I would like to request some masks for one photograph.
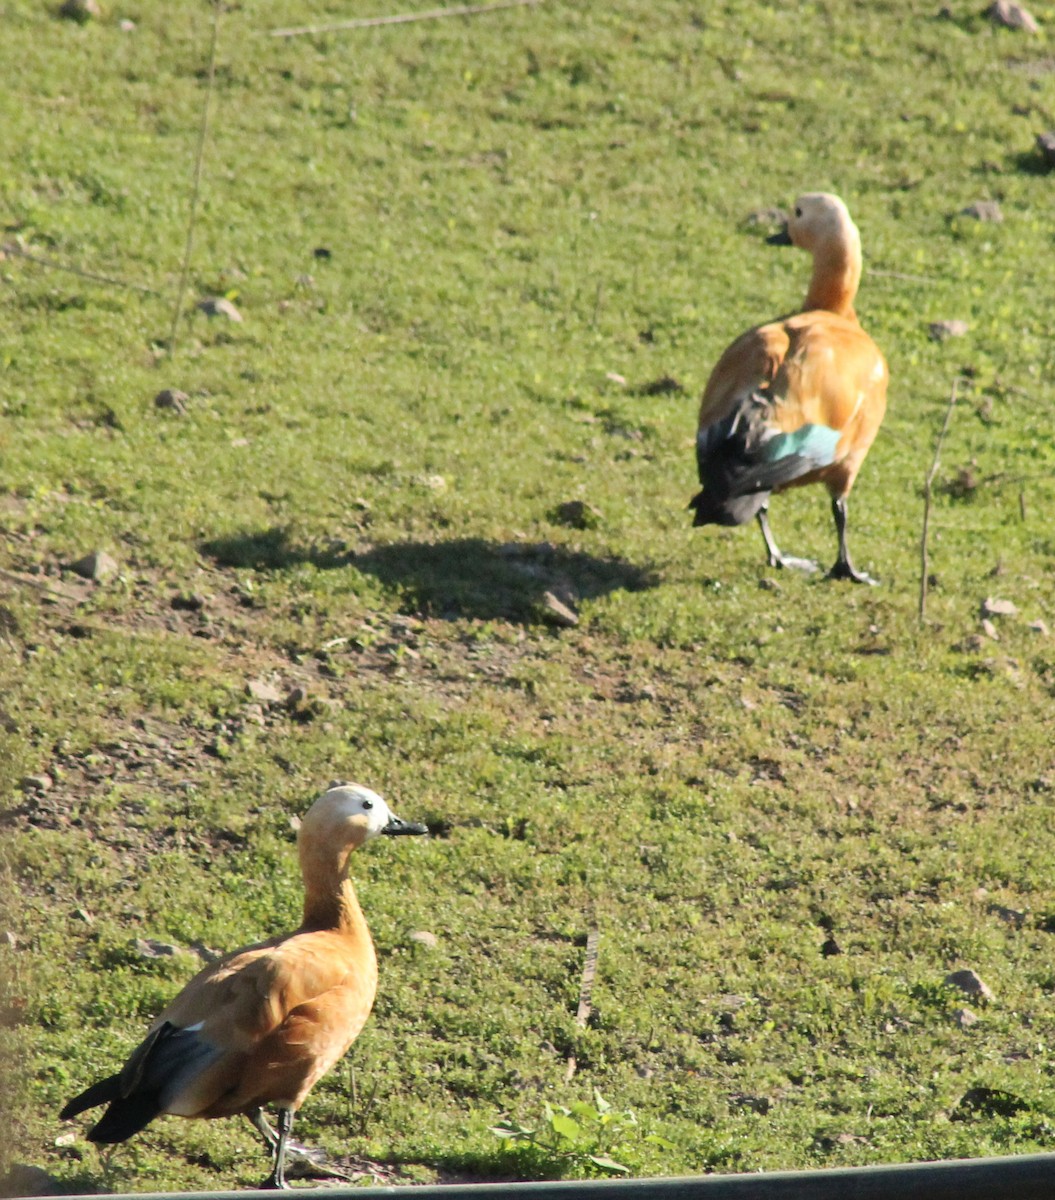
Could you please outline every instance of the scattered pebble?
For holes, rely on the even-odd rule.
[[[974,202],[961,210],[961,215],[968,216],[983,222],[1001,223],[1004,219],[1003,214],[998,202],[990,200]]]
[[[968,323],[960,319],[951,319],[931,322],[928,328],[931,339],[935,341],[944,341],[949,339],[966,335],[969,328]]]
[[[597,528],[601,522],[602,516],[601,511],[591,504],[582,500],[570,500],[560,504],[554,509],[552,514],[554,520],[566,526],[582,530]]]
[[[222,316],[233,322],[243,322],[243,316],[230,300],[222,297],[206,297],[198,303],[197,308],[210,318]]]
[[[1042,618],[1038,618],[1029,624],[1029,629],[1038,634],[1045,637],[1049,636],[1050,631],[1048,626]]]
[[[170,606],[177,611],[201,611],[206,606],[207,600],[202,593],[181,593],[171,597]]]
[[[975,971],[968,969],[962,969],[949,973],[945,978],[944,983],[957,988],[965,994],[983,1001],[990,1001],[994,999],[994,993]]]
[[[745,224],[752,226],[762,225],[766,226],[777,225],[785,225],[789,219],[786,211],[779,207],[768,207],[750,211],[745,218]]]
[[[247,682],[245,686],[245,692],[251,698],[262,704],[281,704],[285,698],[278,688],[268,681],[263,679],[254,679]],[[286,699],[287,706],[290,701]]]
[[[1036,145],[1047,166],[1051,167],[1055,166],[1055,131],[1049,131],[1037,135],[1036,140]]]
[[[627,381],[624,376],[616,372],[607,372],[605,378],[610,382],[625,386]]]
[[[421,945],[432,950],[438,946],[438,939],[436,935],[429,931],[420,930],[409,933],[409,941],[415,944]]]
[[[994,616],[1015,616],[1018,612],[1017,606],[1013,602],[996,598],[986,597],[981,604],[980,613],[983,618]]]
[[[983,618],[981,623],[984,634],[993,641],[1000,641],[999,635],[993,622],[988,618]]]
[[[40,774],[28,775],[20,780],[20,788],[23,792],[44,793],[51,789],[54,783],[53,777],[45,773]]]
[[[1022,928],[1025,923],[1027,915],[1025,911],[1013,909],[999,904],[990,904],[988,911],[1003,921],[1015,928]]]
[[[100,6],[96,0],[65,0],[58,12],[60,17],[83,24],[93,19],[99,19],[102,14]]]
[[[579,622],[578,614],[568,605],[563,602],[550,591],[546,591],[542,598],[541,605],[544,618],[551,623],[561,627],[576,627]]]
[[[118,564],[110,555],[103,551],[96,550],[69,564],[69,569],[83,578],[96,582],[102,582],[116,574],[118,570]]]
[[[972,1010],[965,1008],[957,1009],[953,1015],[956,1022],[961,1029],[968,1029],[978,1022],[978,1017]]]
[[[135,948],[140,957],[150,959],[175,956],[179,950],[177,946],[159,941],[151,938],[135,938]]]
[[[994,23],[1006,28],[1034,34],[1039,32],[1039,25],[1031,13],[1015,0],[997,0],[986,10],[986,14]]]
[[[154,399],[155,406],[161,409],[169,409],[178,414],[185,414],[189,400],[188,394],[178,389],[166,388],[159,392]]]

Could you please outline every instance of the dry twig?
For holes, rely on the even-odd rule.
[[[203,160],[208,131],[212,96],[214,89],[219,26],[223,0],[213,0],[214,13],[207,73],[207,84],[194,168],[186,243],[170,332],[168,348],[170,358],[175,352],[177,329],[182,312],[184,296],[189,272],[195,230]]]
[[[587,935],[586,950],[581,979],[578,1006],[576,1016],[576,1025],[584,1029],[591,1013],[591,994],[597,966],[599,939],[599,930],[594,926]],[[575,1054],[570,1054],[567,1060],[565,1082],[570,1082],[575,1072],[577,1064]]]
[[[943,442],[949,427],[953,411],[957,398],[957,388],[960,378],[953,380],[951,392],[942,427],[937,440],[933,461],[925,480],[924,499],[924,509],[921,540],[921,571],[918,616],[921,623],[924,619],[928,586],[928,536],[933,482],[938,469]]]
[[[42,267],[71,274],[90,281],[124,288],[159,297],[162,293],[153,288],[85,270],[81,268],[64,264],[30,252],[17,243],[5,243],[0,246],[0,258],[4,255],[17,256]]]
[[[480,5],[469,5],[429,10],[424,12],[353,19],[307,26],[285,28],[271,31],[270,36],[287,38],[301,35],[350,30],[459,16],[475,16],[510,8],[537,4],[543,0],[500,0],[500,2]]]

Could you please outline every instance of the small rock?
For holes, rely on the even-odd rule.
[[[601,521],[602,515],[599,509],[585,501],[579,500],[571,500],[560,504],[551,512],[554,520],[564,525],[581,530],[597,528]]]
[[[297,710],[303,707],[307,701],[308,697],[308,691],[303,687],[298,685],[293,687],[287,694],[283,702],[286,708],[292,712]]]
[[[1036,140],[1036,145],[1042,157],[1048,167],[1055,166],[1055,132],[1048,131],[1037,135]]]
[[[974,1012],[966,1008],[957,1009],[953,1015],[956,1022],[961,1029],[968,1029],[978,1022],[978,1017]]]
[[[986,1002],[994,1000],[994,994],[987,984],[972,969],[961,969],[950,973],[946,976],[944,982],[959,989],[967,995]]]
[[[987,597],[982,602],[980,608],[980,615],[984,618],[994,616],[1013,616],[1018,614],[1017,606],[1011,601]]]
[[[1004,219],[1003,214],[998,202],[989,200],[974,202],[961,210],[961,215],[971,217],[982,222],[1001,223]]]
[[[786,211],[779,207],[768,207],[750,211],[745,218],[745,223],[749,226],[774,226],[785,225],[789,219]]]
[[[66,0],[58,11],[60,17],[84,24],[93,19],[99,19],[102,15],[100,6],[96,0]]]
[[[664,375],[640,385],[635,390],[636,394],[642,396],[653,396],[675,394],[680,394],[685,390],[682,384],[675,378],[669,375]]]
[[[283,695],[273,684],[263,679],[255,679],[247,682],[245,686],[245,692],[251,698],[262,704],[278,704],[283,702]],[[287,707],[289,702],[287,698]]]
[[[241,314],[231,301],[222,297],[206,297],[198,303],[197,308],[207,316],[211,318],[222,316],[233,322],[242,322],[243,318]]]
[[[170,957],[177,954],[178,949],[175,945],[164,943],[152,938],[135,938],[135,949],[141,958],[153,959],[163,957]]]
[[[844,952],[836,939],[832,936],[827,939],[821,946],[821,954],[825,957],[830,957],[840,955]]]
[[[117,25],[122,32],[131,32],[135,30],[137,26],[134,20],[127,18],[122,18]]]
[[[442,475],[436,474],[421,476],[421,484],[429,490],[438,492],[447,489],[447,481]]]
[[[1000,641],[999,635],[993,622],[988,618],[983,618],[981,623],[984,634],[993,641]]]
[[[94,924],[94,915],[83,907],[79,907],[74,910],[72,916],[88,925]]]
[[[430,949],[435,949],[438,945],[438,939],[436,935],[429,931],[420,930],[418,931],[412,931],[409,935],[409,941],[415,944],[421,945]]]
[[[573,627],[578,625],[579,618],[576,612],[551,592],[547,591],[543,596],[541,602],[542,616],[549,622],[561,627]]]
[[[1029,629],[1038,634],[1045,637],[1049,636],[1049,627],[1043,619],[1039,618],[1029,623]]]
[[[1027,913],[1022,910],[1017,910],[997,904],[990,904],[988,911],[1003,921],[1015,928],[1022,928],[1025,923]]]
[[[1014,0],[996,0],[986,11],[986,15],[994,23],[1006,28],[1034,34],[1039,32],[1039,25],[1030,12]]]
[[[244,719],[247,723],[259,726],[265,726],[266,720],[264,708],[259,704],[251,704],[246,706],[243,712]]]
[[[206,606],[206,597],[200,593],[182,593],[171,597],[170,606],[174,609],[180,611],[200,611]]]
[[[12,949],[17,949],[19,945],[19,940],[17,936],[14,932],[8,930],[3,933],[1,940],[2,940],[3,944]]]
[[[69,564],[69,569],[83,578],[96,582],[102,582],[111,577],[118,571],[118,564],[110,555],[103,551],[96,550]]]
[[[935,341],[943,341],[953,338],[963,336],[968,332],[969,326],[965,321],[958,319],[931,322],[928,328],[931,339]]]
[[[44,793],[51,789],[54,783],[53,777],[45,773],[33,775],[27,775],[20,780],[20,788],[23,792]]]
[[[169,409],[179,414],[185,414],[189,400],[188,394],[178,389],[166,388],[159,392],[154,399],[155,407],[162,409]]]
[[[605,378],[609,381],[624,386],[626,385],[626,378],[620,374],[615,372],[607,372]]]
[[[329,248],[320,246],[315,248],[313,251],[313,256],[318,260],[328,260],[332,258],[332,252]]]

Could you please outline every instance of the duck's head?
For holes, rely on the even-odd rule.
[[[830,193],[814,192],[799,196],[783,230],[768,240],[773,244],[794,245],[814,254],[859,243],[859,234],[846,206],[840,197]]]
[[[317,799],[302,819],[298,835],[298,843],[302,860],[331,856],[346,860],[348,852],[360,847],[377,835],[419,835],[428,833],[426,825],[406,822],[394,814],[380,795],[363,785],[351,783],[332,786]]]

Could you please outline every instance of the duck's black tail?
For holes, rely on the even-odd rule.
[[[95,1083],[65,1105],[60,1114],[61,1119],[67,1119],[100,1104],[110,1105],[102,1117],[87,1134],[88,1140],[98,1143],[111,1144],[123,1141],[141,1130],[163,1110],[163,1097],[178,1088],[183,1072],[191,1074],[216,1054],[215,1049],[197,1039],[197,1030],[180,1030],[165,1021],[147,1037],[133,1053],[121,1072]]]

